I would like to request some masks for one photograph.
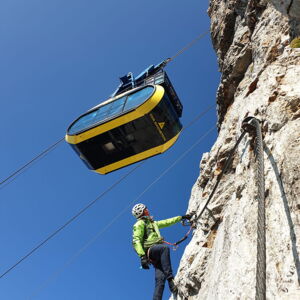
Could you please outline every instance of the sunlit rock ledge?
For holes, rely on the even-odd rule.
[[[300,35],[300,0],[287,1],[271,0],[211,0],[207,11],[211,19],[211,36],[222,76],[216,96],[219,135],[210,152],[203,154],[200,166],[200,175],[193,187],[187,211],[200,211],[211,191],[225,159],[241,133],[241,123],[246,116],[254,116],[262,121],[264,144],[266,203],[267,299],[300,299],[300,132],[300,48],[291,48],[291,42]],[[218,189],[203,217],[199,220],[194,234],[183,255],[176,278],[179,288],[178,300],[183,299],[255,299],[257,227],[256,176],[254,153],[251,140],[247,134],[236,151],[235,157],[228,171],[221,181]]]

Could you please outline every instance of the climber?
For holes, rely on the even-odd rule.
[[[166,280],[168,280],[168,282],[171,293],[177,295],[177,288],[174,282],[174,278],[170,258],[170,250],[168,246],[164,244],[164,241],[160,234],[159,229],[173,225],[182,220],[191,220],[192,215],[179,216],[159,221],[154,221],[147,208],[144,204],[139,203],[134,206],[132,210],[132,214],[137,220],[133,227],[133,246],[136,252],[139,256],[141,260],[141,267],[144,269],[149,269],[149,264],[153,265],[155,269],[155,288],[153,300],[161,300]]]

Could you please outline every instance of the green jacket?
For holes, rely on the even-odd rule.
[[[155,221],[150,217],[145,216],[138,219],[138,221],[134,224],[133,229],[133,246],[136,252],[140,257],[146,254],[147,251],[152,245],[162,243],[163,241],[163,237],[161,237],[159,230],[161,228],[167,227],[175,224],[182,220],[182,217],[180,216],[158,221]]]

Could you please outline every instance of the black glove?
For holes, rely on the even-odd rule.
[[[192,218],[193,214],[187,214],[182,216],[182,220],[190,220]]]
[[[147,258],[146,255],[143,255],[141,258],[141,265],[143,269],[149,269],[149,263]]]

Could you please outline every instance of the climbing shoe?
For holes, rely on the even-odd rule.
[[[178,291],[176,284],[175,286],[174,278],[169,278],[171,279],[168,279],[169,288],[171,292],[171,293],[176,295]]]

